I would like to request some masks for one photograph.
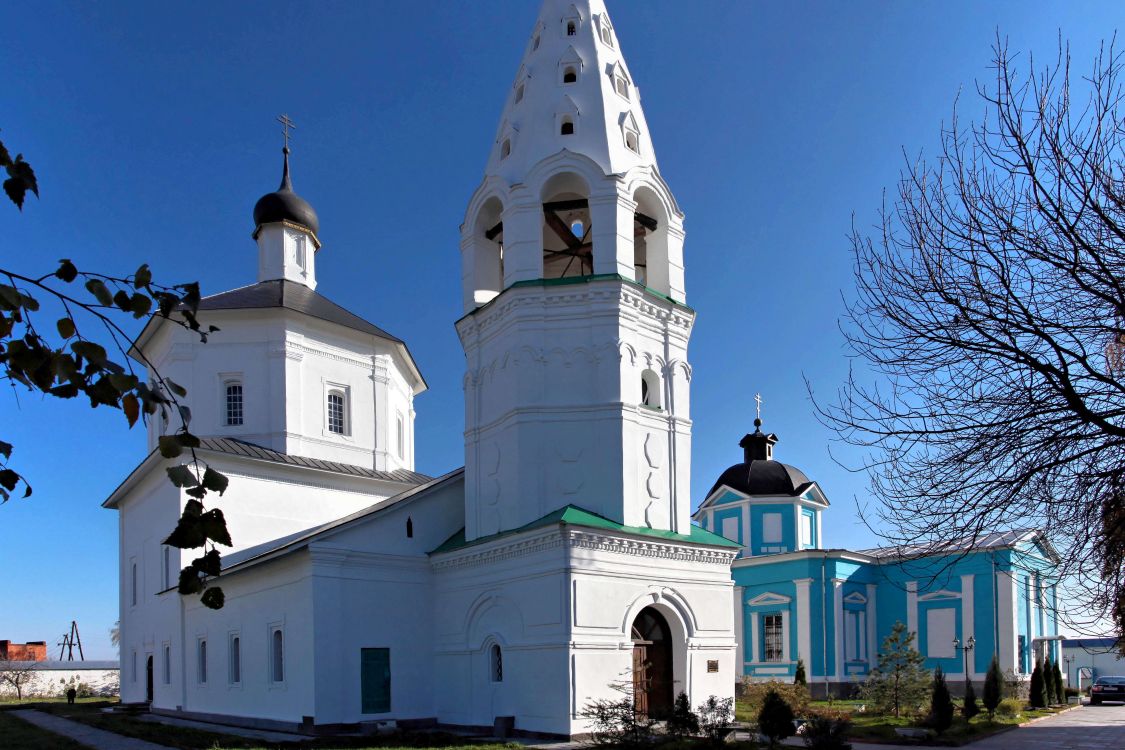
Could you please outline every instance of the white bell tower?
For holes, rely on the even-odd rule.
[[[690,533],[690,367],[685,356],[695,313],[685,305],[682,214],[659,171],[639,95],[602,0],[545,0],[511,88],[481,183],[470,201],[461,232],[464,317],[456,325],[466,356],[466,537],[470,540],[522,526],[569,504],[626,525]]]

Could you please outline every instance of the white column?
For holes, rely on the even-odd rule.
[[[961,629],[962,633],[961,638],[963,644],[967,642],[971,636],[975,636],[974,601],[974,574],[966,574],[961,576]],[[968,672],[965,677],[972,680],[975,676],[974,663],[976,654],[972,650],[968,654]],[[962,654],[962,669],[965,669],[965,658]]]
[[[742,675],[744,671],[745,651],[745,639],[743,625],[744,603],[743,601],[744,591],[743,587],[734,587],[734,614],[736,653],[736,675]]]
[[[867,619],[866,627],[867,649],[867,661],[870,668],[878,664],[877,656],[878,652],[877,633],[877,604],[876,599],[877,585],[868,583],[866,587],[866,593],[867,603],[866,607]]]
[[[844,678],[844,655],[845,646],[843,637],[843,612],[842,579],[832,579],[833,587],[833,593],[835,660],[835,677],[841,682]]]
[[[807,673],[811,674],[811,634],[810,589],[813,578],[793,580],[796,587],[796,611],[797,643],[798,657],[804,660]]]
[[[751,532],[751,526],[750,519],[751,515],[749,502],[744,502],[740,507],[742,522],[742,543],[744,550],[742,557],[748,557],[752,555]]]
[[[782,618],[782,642],[783,640],[782,662],[787,664],[790,660],[790,626],[791,610],[786,610]]]
[[[1011,669],[1018,672],[1017,653],[1018,624],[1015,619],[1017,610],[1016,605],[1016,589],[1011,572],[1007,571],[997,571],[995,575],[997,595],[997,610],[996,614],[998,625],[997,629],[999,640],[997,648],[1002,671]]]
[[[917,640],[918,636],[918,604],[917,581],[906,581],[907,599],[907,624],[908,632],[915,634],[915,650],[920,650]]]
[[[542,205],[537,198],[524,195],[517,198],[515,202],[507,207],[502,216],[504,227],[504,288],[519,281],[543,278],[543,212]]]
[[[802,549],[801,542],[801,509],[799,503],[794,503],[793,510],[794,508],[794,545],[790,551],[797,551]]]
[[[756,611],[751,613],[751,635],[750,639],[751,647],[751,653],[748,661],[752,662],[756,662],[760,661],[759,636],[759,615]]]

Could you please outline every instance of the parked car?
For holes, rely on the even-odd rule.
[[[1091,687],[1090,698],[1091,704],[1097,705],[1107,700],[1118,701],[1125,701],[1125,676],[1102,676],[1097,678]]]

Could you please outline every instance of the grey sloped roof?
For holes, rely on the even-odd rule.
[[[432,478],[427,475],[402,469],[386,472],[359,466],[287,454],[233,438],[204,438],[200,440],[202,449],[293,466],[315,469],[353,476],[418,485],[429,482]]]
[[[205,297],[200,302],[198,310],[215,310],[285,308],[362,332],[377,336],[398,344],[405,344],[401,339],[343,308],[304,285],[285,280],[270,280]]]
[[[1026,541],[1032,541],[1040,535],[1036,529],[1015,529],[1006,531],[992,532],[977,537],[967,536],[946,541],[881,547],[873,548],[859,551],[860,553],[877,559],[896,558],[909,558],[935,554],[964,552],[983,549],[1007,548]],[[1051,546],[1045,545],[1052,554]]]

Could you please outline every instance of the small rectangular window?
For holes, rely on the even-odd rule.
[[[225,387],[225,424],[228,426],[241,426],[244,422],[243,391],[243,387],[241,383],[234,382],[228,383]]]
[[[802,513],[801,518],[801,545],[807,547],[812,546],[813,528],[813,518],[810,514]]]
[[[164,644],[162,656],[163,656],[163,680],[164,684],[171,684],[171,649],[170,644]]]
[[[763,617],[763,624],[764,662],[779,662],[783,660],[782,619],[782,614],[768,614]]]
[[[391,677],[389,661],[389,648],[362,648],[361,653],[361,711],[366,714],[385,713],[391,711]]]
[[[137,601],[137,566],[136,562],[132,562],[131,567],[131,582],[130,586],[131,596],[131,605],[136,607]]]
[[[397,454],[400,458],[404,457],[405,433],[403,416],[400,412],[397,416]]]
[[[197,665],[197,679],[200,684],[206,684],[207,680],[207,643],[205,639],[198,640]]]
[[[345,398],[343,394],[338,392],[333,392],[328,395],[327,401],[328,411],[328,428],[330,432],[337,434],[345,434],[346,430],[346,421]]]
[[[762,517],[762,542],[767,543],[778,543],[782,541],[782,514],[778,513],[765,513]]]
[[[307,260],[306,253],[306,244],[304,235],[297,235],[293,237],[295,246],[295,258],[296,264],[301,271],[305,273]]]
[[[166,590],[171,587],[171,548],[167,546],[162,546],[162,589]]]
[[[241,678],[240,636],[232,635],[230,639],[229,658],[229,681],[233,684],[241,684]]]
[[[137,655],[135,649],[131,654],[131,681],[136,683],[137,679]]]
[[[735,542],[739,542],[739,525],[740,519],[736,516],[722,518],[722,530],[721,535],[727,539]]]

